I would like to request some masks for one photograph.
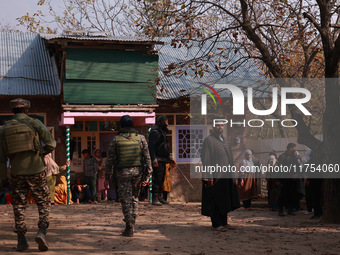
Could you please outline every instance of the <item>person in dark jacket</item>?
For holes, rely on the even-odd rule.
[[[203,184],[202,189],[202,215],[211,217],[212,225],[213,229],[218,230],[233,229],[227,222],[227,214],[232,211],[240,207],[240,204],[237,187],[231,175],[222,175],[219,173],[214,175],[205,175],[202,180]],[[214,166],[218,165],[218,166],[223,167],[234,166],[233,155],[231,150],[227,141],[223,136],[224,125],[222,124],[216,123],[212,134],[205,138],[202,146],[201,157],[203,167]]]
[[[153,170],[152,181],[152,204],[160,206],[163,204],[170,204],[163,199],[162,192],[162,185],[164,181],[165,174],[166,168],[166,163],[171,163],[172,165],[176,165],[176,162],[172,158],[170,154],[170,146],[168,141],[166,135],[168,131],[168,120],[167,116],[163,115],[158,117],[156,125],[152,127],[149,137],[149,150],[152,163]]]
[[[278,215],[280,216],[284,216],[283,210],[284,206],[288,209],[288,215],[295,215],[293,208],[296,203],[298,195],[298,188],[297,179],[291,178],[285,178],[280,180],[281,184],[279,196],[278,201],[279,210]],[[293,143],[289,143],[285,152],[279,156],[278,163],[279,166],[296,167],[300,165],[298,158],[296,155],[296,144]]]
[[[14,114],[13,119],[7,122],[0,130],[0,180],[3,180],[7,174],[7,162],[9,157],[11,168],[13,205],[15,220],[15,227],[18,237],[17,251],[26,251],[29,247],[25,235],[27,231],[25,220],[25,212],[29,191],[30,191],[37,205],[39,213],[38,232],[35,239],[39,246],[39,250],[44,251],[48,250],[48,245],[46,239],[46,231],[49,226],[49,214],[51,206],[51,198],[46,176],[45,167],[43,157],[54,150],[56,146],[56,142],[49,131],[40,120],[31,118],[27,114],[31,103],[27,100],[19,98],[10,101],[10,105]],[[20,127],[24,134],[12,132],[13,128]],[[12,123],[12,125],[6,132],[6,127],[7,123]],[[32,132],[34,139],[28,134]],[[40,141],[44,142],[42,148]],[[33,143],[31,147],[26,146]],[[12,144],[9,136],[13,140]],[[25,129],[30,131],[24,131]]]

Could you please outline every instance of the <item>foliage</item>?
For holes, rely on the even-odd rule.
[[[60,1],[62,5],[57,5],[56,1],[48,0],[38,1],[38,5],[42,6],[40,10],[33,14],[28,13],[17,19],[21,25],[26,26],[28,31],[44,33],[51,33],[69,31],[82,31],[86,32],[93,31],[97,31],[116,36],[133,34],[134,25],[132,16],[132,12],[129,7],[129,0],[66,0]]]

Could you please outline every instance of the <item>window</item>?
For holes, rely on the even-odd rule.
[[[81,150],[82,152],[81,143],[81,137],[73,137],[70,144],[71,148],[71,152],[70,154],[72,162],[73,165],[80,166],[82,165],[82,157]]]
[[[205,136],[205,127],[199,126],[177,126],[176,129],[176,139],[177,143],[176,150],[176,157],[177,162],[187,162],[200,160],[200,153],[201,149]]]
[[[97,131],[97,121],[85,121],[85,131]]]
[[[75,121],[75,124],[70,127],[71,132],[82,131],[83,131],[83,121]]]
[[[96,136],[87,136],[87,148],[89,151],[91,156],[93,153],[93,152],[96,148]]]
[[[120,125],[119,121],[100,121],[99,124],[99,131],[116,131],[120,129]]]

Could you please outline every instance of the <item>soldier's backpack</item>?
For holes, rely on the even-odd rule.
[[[140,142],[141,142],[141,138],[139,134],[135,133],[121,133],[115,137],[116,143],[116,149],[117,155],[116,153],[117,164],[118,168],[124,168],[142,166],[142,154]]]
[[[29,124],[21,120],[12,119],[12,120],[7,121],[3,127],[5,138],[5,145],[7,149],[7,153],[10,155],[17,153],[28,151],[39,151],[40,148],[39,137],[35,129]]]

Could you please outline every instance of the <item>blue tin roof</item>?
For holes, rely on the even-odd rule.
[[[0,32],[0,95],[59,95],[61,90],[61,86],[55,61],[53,57],[51,57],[45,47],[43,39],[38,34],[15,32]]]

